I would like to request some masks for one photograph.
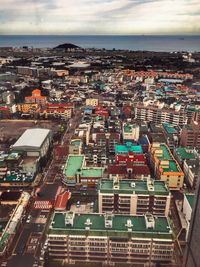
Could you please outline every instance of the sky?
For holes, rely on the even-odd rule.
[[[200,0],[0,0],[0,34],[78,34],[122,34],[126,35],[137,34],[200,34]]]

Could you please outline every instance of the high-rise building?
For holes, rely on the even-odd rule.
[[[184,267],[199,267],[200,265],[200,255],[199,251],[200,235],[199,227],[200,225],[200,184],[199,182],[196,190],[195,199],[193,204],[193,208],[192,217],[190,223],[189,233],[187,242],[186,246],[184,262]]]

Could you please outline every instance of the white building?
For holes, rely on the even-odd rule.
[[[51,131],[52,130],[46,129],[37,128],[33,129],[27,129],[16,142],[12,147],[12,150],[16,152],[26,152],[27,156],[36,157],[42,157],[46,155],[50,145],[52,136]]]
[[[190,223],[192,212],[193,205],[194,201],[194,196],[196,195],[192,194],[184,194],[183,207],[183,213],[185,216],[186,221],[187,223],[186,236],[186,240],[187,240],[189,229]]]

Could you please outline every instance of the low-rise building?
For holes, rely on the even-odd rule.
[[[174,149],[174,147],[177,147],[179,143],[179,135],[180,131],[179,127],[173,125],[169,123],[163,123],[162,125],[163,129],[163,132],[165,137],[166,143],[170,149]]]
[[[126,143],[122,145],[123,144],[119,144],[115,146],[115,154],[118,155],[128,155],[129,152],[133,152],[135,154],[143,154],[142,146],[140,145],[135,144],[131,142],[126,142]]]
[[[81,139],[73,139],[70,141],[69,148],[69,154],[76,154],[80,155],[82,151],[82,143]]]
[[[195,189],[200,175],[200,163],[199,165],[200,160],[200,156],[196,150],[192,148],[179,147],[174,151],[174,155],[182,167],[183,170],[185,175],[185,179],[187,183],[191,188]]]
[[[30,96],[26,96],[25,99],[25,103],[32,103],[41,104],[45,104],[47,102],[47,98],[46,96],[42,96],[41,94],[41,90],[37,89],[36,89],[32,91],[32,95]]]
[[[7,256],[8,256],[12,253],[11,246],[13,240],[18,230],[21,223],[22,216],[29,201],[30,197],[29,193],[25,192],[19,194],[18,190],[17,192],[14,192],[15,194],[7,192],[5,193],[0,192],[0,199],[1,203],[0,207],[1,215],[0,241],[0,257]],[[4,208],[4,213],[3,211]]]
[[[65,167],[63,172],[64,176],[63,182],[68,186],[73,186],[82,184],[84,185],[93,186],[99,182],[99,181],[103,176],[104,168],[100,167],[93,167],[95,166],[87,167],[86,165],[85,156],[83,155],[68,155],[68,156]]]
[[[75,214],[72,212],[59,213],[55,212],[48,232],[48,254],[50,259],[61,261],[68,263],[89,262],[100,262],[108,265],[121,264],[146,264],[151,265],[158,262],[170,265],[173,258],[174,242],[173,233],[167,218],[160,216],[155,217],[150,214],[137,216],[123,215],[83,214]]]
[[[27,129],[20,137],[12,147],[11,146],[12,151],[17,152],[22,152],[26,153],[27,156],[31,156],[44,157],[47,153],[51,144],[52,136],[51,130],[47,129],[37,128],[33,128],[31,129]]]
[[[99,100],[94,98],[89,98],[87,99],[86,100],[86,106],[94,106],[94,107],[98,106],[99,102]]]
[[[184,174],[178,163],[175,159],[170,150],[166,144],[157,143],[153,143],[150,150],[150,159],[155,175],[158,180],[166,181],[166,182],[170,189],[174,190],[178,190],[182,188],[183,186],[184,178]]]
[[[161,215],[168,216],[170,205],[171,195],[169,190],[164,181],[142,180],[120,180],[115,178],[113,179],[103,179],[99,182],[98,197],[98,205],[100,213],[108,213],[106,212],[114,213],[129,214],[133,215],[144,214],[147,212],[149,212],[155,215]]]
[[[126,141],[137,141],[139,138],[140,130],[139,125],[137,125],[129,123],[124,123],[123,126],[122,132],[123,140]]]

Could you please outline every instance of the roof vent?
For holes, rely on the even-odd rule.
[[[135,182],[131,182],[131,187],[134,188],[135,188],[136,185]]]
[[[148,191],[154,191],[154,182],[152,180],[148,180],[147,183]]]
[[[68,225],[73,226],[75,214],[72,212],[67,212],[65,216],[65,225]]]
[[[154,229],[155,227],[155,219],[152,214],[148,213],[145,214],[145,219],[146,229]]]
[[[89,226],[93,224],[92,223],[90,219],[91,218],[87,218],[85,224],[85,225]]]
[[[119,178],[118,177],[114,177],[113,182],[113,189],[118,190],[119,190]]]
[[[127,222],[128,223],[124,225],[127,227],[128,227],[128,232],[131,232],[132,230],[133,225],[131,219],[128,219]]]
[[[112,228],[112,224],[113,220],[111,219],[113,219],[113,215],[106,214],[105,217],[105,228]]]

